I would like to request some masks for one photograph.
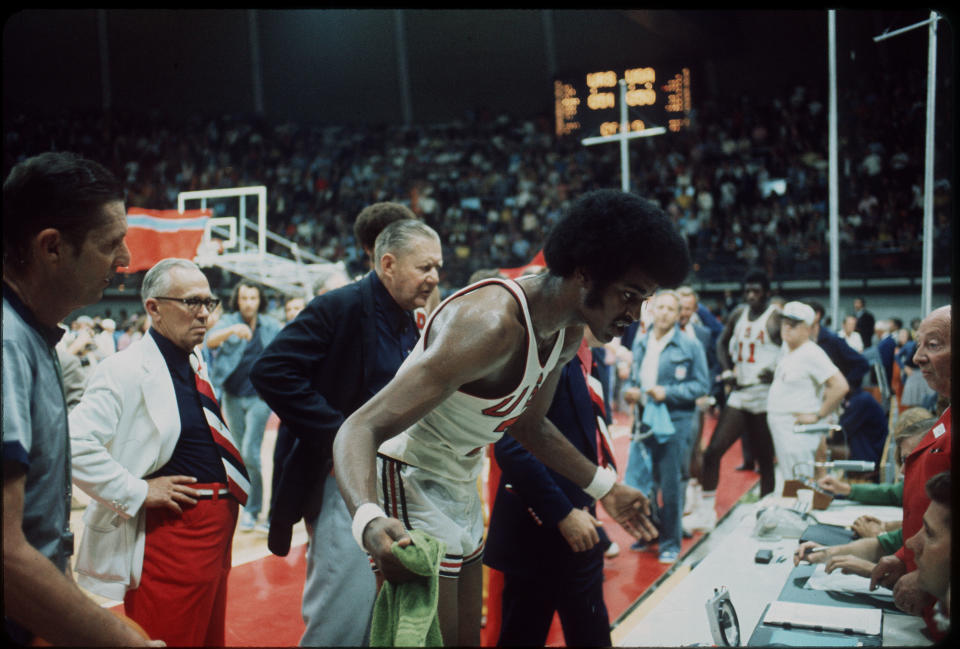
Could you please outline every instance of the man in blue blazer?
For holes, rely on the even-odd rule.
[[[559,615],[568,646],[611,646],[610,623],[602,592],[604,553],[611,543],[596,518],[596,502],[574,483],[545,466],[512,437],[506,435],[494,445],[494,453],[502,473],[491,515],[483,563],[504,573],[501,630],[497,646],[544,646],[555,612]],[[609,442],[601,442],[598,456],[598,426],[605,431],[603,398],[598,369],[585,338],[577,355],[564,367],[547,417],[582,454],[595,461],[613,461]]]
[[[283,557],[289,550],[292,526],[304,517],[310,537],[302,609],[306,627],[301,646],[361,646],[368,642],[370,617],[376,592],[375,580],[366,555],[351,538],[351,519],[333,476],[332,444],[341,423],[389,381],[420,336],[411,311],[424,305],[438,284],[442,255],[439,238],[427,224],[409,218],[388,225],[375,241],[375,270],[356,282],[314,298],[296,318],[282,329],[252,367],[251,382],[296,439],[282,464],[273,468],[280,472],[268,539],[270,551]]]
[[[849,385],[851,394],[860,388],[864,377],[869,370],[869,364],[865,356],[854,349],[844,339],[821,324],[825,311],[825,307],[817,301],[806,301],[814,309],[814,323],[811,329],[810,339],[816,342],[827,354],[830,359],[841,372]]]

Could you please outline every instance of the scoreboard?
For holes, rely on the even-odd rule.
[[[654,127],[662,127],[671,132],[676,132],[689,126],[689,116],[691,108],[690,68],[682,68],[678,71],[651,67],[637,67],[621,70],[609,70],[590,72],[576,79],[554,80],[555,131],[558,137],[573,135],[584,137],[617,134],[620,129],[620,79],[625,80],[629,130],[638,131]]]

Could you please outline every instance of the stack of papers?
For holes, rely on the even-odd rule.
[[[879,609],[841,607],[817,605],[781,601],[774,601],[770,605],[763,620],[765,624],[792,627],[866,635],[881,635],[883,612]]]
[[[862,594],[892,596],[892,590],[881,586],[874,590],[870,590],[870,578],[854,574],[843,574],[838,568],[828,575],[825,570],[825,563],[817,564],[816,569],[809,578],[804,587],[808,589]]]

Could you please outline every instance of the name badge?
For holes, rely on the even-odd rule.
[[[687,370],[686,366],[682,365],[678,365],[675,369],[675,379],[680,381],[684,380],[687,375]]]
[[[933,429],[933,434],[936,439],[943,435],[946,431],[944,424],[942,423],[936,425]]]

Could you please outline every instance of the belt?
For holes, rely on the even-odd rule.
[[[194,499],[202,500],[209,499],[216,500],[221,497],[232,496],[226,486],[218,489],[210,488],[199,488],[195,490],[199,493]]]

